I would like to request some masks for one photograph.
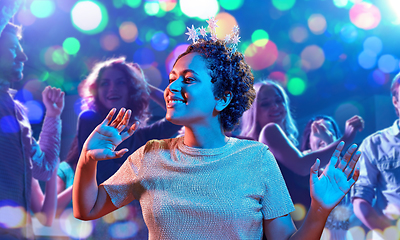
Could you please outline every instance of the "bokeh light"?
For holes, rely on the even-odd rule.
[[[395,226],[391,226],[387,228],[384,231],[383,236],[384,234],[384,239],[396,239],[398,240],[400,237],[399,228],[398,230]]]
[[[147,81],[153,86],[158,87],[161,85],[162,81],[162,77],[161,72],[158,70],[159,69],[153,66],[149,65],[148,66],[144,66],[143,69],[144,72],[146,77],[147,77]]]
[[[132,8],[136,8],[140,6],[141,2],[141,0],[127,0],[125,1],[126,5],[127,5]]]
[[[308,19],[308,26],[311,32],[317,35],[323,34],[325,31],[327,27],[327,25],[325,17],[321,14],[312,14]]]
[[[146,14],[150,16],[154,16],[158,14],[160,10],[160,6],[158,2],[155,2],[151,1],[149,2],[145,2],[144,6],[144,10]]]
[[[361,3],[356,4],[351,8],[349,13],[350,15],[350,19],[353,24],[359,28],[367,30],[373,29],[373,28],[377,27],[381,20],[381,14],[379,9],[374,5],[370,3],[365,2],[361,2]]]
[[[333,0],[334,5],[339,8],[342,8],[347,6],[348,2],[348,0]]]
[[[70,13],[70,12],[72,8],[76,2],[77,1],[70,1],[60,0],[56,0],[57,4],[57,7],[66,13]]]
[[[294,203],[295,211],[290,214],[293,220],[296,221],[300,221],[304,219],[307,212],[307,211],[304,205],[297,203],[295,205]]]
[[[9,206],[1,204],[4,205],[0,207],[0,226],[1,224],[3,228],[15,228],[22,227],[26,221],[26,216],[27,214],[23,208],[19,206],[13,207],[15,206]]]
[[[236,10],[240,8],[243,5],[244,1],[245,0],[220,0],[219,3],[221,6],[223,8],[227,10]]]
[[[120,42],[118,36],[112,33],[104,35],[103,35],[100,40],[100,44],[103,49],[107,51],[114,51],[119,46]]]
[[[353,240],[361,239],[365,239],[365,232],[363,228],[359,226],[356,226],[349,229],[346,234],[346,239],[355,239]]]
[[[305,81],[300,78],[292,78],[288,81],[287,88],[289,93],[296,96],[303,94],[306,88],[306,84]]]
[[[348,23],[343,26],[340,31],[340,36],[343,41],[347,43],[351,43],[355,41],[356,40],[358,36],[358,32],[355,26],[351,24]]]
[[[207,19],[211,16],[215,16],[219,11],[219,5],[217,1],[215,0],[204,0],[200,1],[186,0],[180,0],[179,2],[181,11],[187,16],[191,18],[197,17],[201,19]],[[217,22],[218,26],[220,25]]]
[[[266,45],[269,39],[269,35],[268,34],[265,30],[261,29],[257,29],[259,30],[255,30],[251,36],[251,39],[253,43],[257,46],[262,46]]]
[[[277,47],[273,41],[269,40],[265,45],[254,44],[254,43],[250,44],[244,53],[246,62],[250,65],[253,70],[259,70],[264,69],[274,64],[277,59],[278,55],[278,51]]]
[[[361,67],[365,69],[372,69],[376,64],[376,54],[373,52],[369,50],[365,50],[361,52],[358,57],[358,62]]]
[[[325,57],[324,52],[319,46],[315,45],[310,45],[305,48],[301,53],[302,68],[305,70],[312,70],[320,68],[323,64],[325,60]]]
[[[282,86],[286,87],[287,85],[287,83],[288,79],[285,73],[283,72],[277,71],[273,71],[275,72],[271,72],[268,76],[268,80],[269,79],[280,82]]]
[[[175,0],[160,0],[159,4],[162,11],[167,12],[171,11],[176,7],[177,3],[177,1]]]
[[[138,30],[136,24],[132,22],[124,22],[120,25],[119,29],[119,33],[122,39],[126,42],[131,43],[129,42],[134,42],[138,36]]]
[[[166,59],[165,64],[167,73],[168,75],[171,71],[173,67],[173,65],[180,54],[186,51],[186,50],[189,45],[190,44],[183,44],[176,46],[172,52],[170,53]]]
[[[22,89],[18,91],[15,95],[14,99],[20,101],[18,102],[24,103],[26,102],[34,99],[32,94],[29,90],[25,89]]]
[[[51,0],[35,0],[31,3],[30,8],[30,9],[33,15],[38,18],[46,18],[50,16],[54,13],[55,9],[55,5],[53,1]]]
[[[335,111],[334,116],[338,123],[344,123],[349,119],[355,115],[359,115],[363,116],[364,111],[362,106],[358,103],[353,101],[348,101],[350,102],[345,102],[339,105]]]
[[[377,55],[381,52],[383,45],[381,39],[376,36],[372,36],[365,39],[363,44],[364,50],[368,50],[375,53]]]
[[[368,82],[370,86],[375,88],[378,87],[379,87],[387,83],[390,79],[390,75],[387,73],[382,72],[380,69],[376,69],[370,73],[368,77]]]
[[[151,64],[154,62],[155,58],[153,51],[147,48],[143,48],[139,49],[135,52],[133,57],[134,61],[135,62],[141,65]]]
[[[71,12],[71,16],[72,22],[75,28],[84,33],[89,34],[96,34],[104,30],[108,22],[108,14],[106,9],[101,3],[93,1],[80,1],[76,3]]]
[[[285,11],[291,9],[294,5],[296,1],[297,0],[272,0],[272,3],[275,8],[281,11]]]
[[[80,42],[76,38],[70,37],[66,39],[65,39],[63,43],[63,48],[65,52],[71,55],[74,55],[79,51],[80,47]]]
[[[133,238],[137,233],[139,229],[138,225],[135,222],[129,221],[125,222],[117,222],[111,225],[111,227],[107,230],[109,230],[109,234],[112,238],[119,239],[124,239]]]
[[[69,55],[64,51],[63,47],[59,46],[52,46],[47,49],[44,54],[44,62],[46,66],[53,70],[60,70],[64,69],[67,65],[69,60]]]
[[[33,100],[29,101],[27,101],[24,105],[28,110],[28,118],[31,124],[38,124],[43,120],[44,112],[43,105],[37,101]]]
[[[18,12],[17,17],[17,18],[20,23],[25,26],[29,26],[33,24],[35,22],[36,18],[29,9],[22,9]]]
[[[165,33],[161,32],[157,32],[152,36],[151,41],[151,43],[153,48],[158,51],[163,51],[168,47],[169,43],[169,38]]]
[[[325,57],[326,60],[332,61],[336,61],[340,59],[340,57],[343,53],[343,46],[338,42],[334,40],[328,40],[323,46],[323,50]]]
[[[385,54],[380,57],[378,61],[378,66],[381,71],[385,73],[391,73],[397,71],[399,66],[399,61],[394,56],[389,54]]]
[[[167,28],[167,33],[172,36],[179,36],[181,35],[185,32],[186,28],[185,23],[183,21],[179,20],[175,20],[168,23]]]
[[[218,38],[220,39],[224,39],[226,35],[231,34],[232,34],[232,30],[235,25],[238,25],[236,20],[231,14],[224,12],[220,13],[214,18],[217,20],[217,24],[218,26],[216,29],[216,33]]]
[[[60,226],[64,233],[65,233],[72,238],[78,239],[82,238],[86,238],[90,236],[92,234],[93,230],[93,221],[81,221],[77,219],[73,216],[72,209],[67,209],[61,214],[59,224],[60,222]]]
[[[292,27],[289,31],[289,36],[292,41],[296,43],[303,43],[308,37],[308,33],[307,29],[303,26],[301,25],[300,25]]]

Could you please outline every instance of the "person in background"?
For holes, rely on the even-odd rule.
[[[376,132],[364,139],[360,146],[363,152],[359,162],[360,172],[360,181],[354,186],[354,195],[352,195],[352,200],[355,214],[369,229],[383,231],[389,227],[395,225],[400,216],[400,134],[399,119],[396,119],[392,126]],[[400,85],[400,74],[397,74],[392,81],[391,88],[392,103],[394,106],[397,116],[400,116],[400,93],[399,89]],[[378,232],[375,232],[377,240],[382,238]]]
[[[128,139],[124,143],[120,145],[118,149],[129,148],[131,153],[152,139],[158,139],[169,138],[175,135],[181,127],[171,123],[164,118],[148,126],[147,121],[151,115],[148,111],[149,101],[152,99],[165,110],[165,104],[162,91],[148,83],[143,71],[139,65],[135,63],[127,62],[124,57],[119,57],[106,60],[95,65],[86,79],[80,84],[79,89],[80,95],[83,99],[82,109],[85,110],[78,116],[77,135],[72,144],[68,155],[66,161],[61,162],[59,170],[59,187],[58,192],[60,193],[71,187],[77,162],[84,143],[88,136],[107,114],[111,108],[121,109],[123,107],[132,109],[132,118],[128,125],[131,126],[135,121],[140,121],[140,128]],[[115,173],[126,160],[127,154],[121,158],[99,162],[97,176],[96,175],[98,185],[103,182]],[[140,230],[135,237],[140,238],[147,238],[147,230],[142,217],[139,202],[134,200],[130,205],[131,209],[130,220],[134,219],[138,225]],[[93,236],[98,236],[104,238],[111,237],[107,229],[108,224],[97,221]],[[65,194],[71,195],[71,188]],[[59,208],[60,212],[64,208],[60,204]]]
[[[263,143],[269,147],[270,151],[274,154],[286,183],[291,197],[294,203],[303,205],[307,211],[311,202],[308,188],[309,182],[308,178],[310,168],[318,157],[321,161],[321,166],[325,166],[329,160],[337,145],[341,141],[348,143],[352,142],[357,132],[363,129],[363,121],[361,117],[355,116],[349,119],[346,123],[344,135],[326,146],[315,151],[304,153],[297,148],[298,143],[297,139],[298,131],[291,113],[289,99],[284,89],[276,82],[270,80],[266,80],[255,84],[256,96],[255,101],[249,110],[244,113],[241,122],[241,132],[239,137],[250,139]],[[297,223],[300,226],[301,222]]]
[[[332,117],[325,115],[319,115],[312,118],[308,121],[301,137],[301,142],[300,149],[303,153],[307,153],[318,150],[327,146],[341,137],[341,133],[338,125]],[[324,238],[335,240],[345,240],[347,236],[346,235],[350,227],[355,225],[357,221],[352,209],[353,207],[350,200],[350,193],[347,193],[337,207],[335,207],[329,216],[325,225],[324,231],[321,239],[326,239]],[[323,169],[319,170],[323,172]]]
[[[12,83],[23,79],[23,65],[28,60],[20,44],[21,34],[21,28],[8,22],[18,9],[22,1],[12,1],[6,0],[0,2],[0,128],[0,163],[1,167],[0,176],[0,211],[14,209],[23,210],[23,220],[12,226],[13,218],[22,217],[17,214],[0,214],[0,235],[2,239],[34,239],[31,221],[31,197],[32,177],[39,180],[48,181],[57,167],[60,148],[61,128],[61,120],[60,116],[64,107],[64,93],[59,89],[46,87],[42,93],[43,101],[46,108],[46,112],[38,143],[33,137],[26,111],[22,104],[12,99],[16,91],[11,88]]]

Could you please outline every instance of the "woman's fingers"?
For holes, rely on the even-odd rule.
[[[348,149],[338,165],[337,168],[341,169],[343,172],[348,163],[351,159],[351,157],[357,148],[357,146],[356,144],[352,144]]]
[[[349,178],[351,173],[352,173],[360,157],[361,153],[360,151],[357,151],[353,156],[351,159],[351,160],[343,171],[344,171],[345,175],[346,175],[348,179]]]
[[[341,151],[342,151],[344,147],[344,143],[342,140],[337,146],[332,156],[328,167],[333,167],[337,166],[338,161],[340,158]]]
[[[124,140],[131,136],[137,129],[139,127],[140,123],[141,122],[137,121],[128,129],[129,130],[121,134],[122,141],[123,140]]]
[[[110,111],[106,117],[101,124],[102,125],[108,125],[111,121],[116,111],[116,109],[114,108],[110,110]]]
[[[131,110],[127,110],[124,115],[122,119],[118,124],[116,127],[116,129],[120,132],[122,132],[124,130],[128,123],[131,115]]]
[[[116,128],[123,119],[124,115],[126,111],[126,109],[125,108],[121,108],[117,116],[114,120],[109,126]]]

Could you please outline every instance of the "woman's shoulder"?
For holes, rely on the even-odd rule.
[[[246,137],[238,136],[236,137],[231,137],[231,141],[233,141],[232,147],[234,148],[241,149],[251,149],[253,150],[258,149],[261,151],[267,151],[269,150],[268,146],[253,139],[249,137]]]

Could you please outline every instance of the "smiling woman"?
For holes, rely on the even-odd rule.
[[[135,132],[136,124],[124,131],[132,112],[123,108],[112,121],[117,109],[112,109],[103,122],[97,126],[86,141],[81,153],[74,182],[73,204],[75,217],[86,220],[98,218],[139,199],[149,231],[149,239],[262,239],[263,234],[269,239],[319,239],[328,214],[350,188],[358,176],[358,171],[351,175],[360,153],[352,155],[355,151],[355,146],[351,147],[340,164],[336,164],[344,144],[340,143],[332,158],[332,162],[319,178],[318,173],[319,161],[312,167],[311,190],[313,205],[303,227],[297,232],[289,214],[294,208],[273,155],[265,145],[260,142],[227,137],[223,132],[230,130],[238,121],[243,112],[250,107],[254,99],[253,76],[241,53],[234,52],[220,40],[206,40],[200,39],[189,46],[187,50],[178,57],[170,74],[170,85],[165,89],[164,96],[167,106],[166,118],[173,123],[185,125],[185,133],[183,137],[149,141],[130,156],[117,173],[100,185],[95,184],[96,166],[104,160],[120,157],[126,153],[127,149],[116,150],[117,146]]]

